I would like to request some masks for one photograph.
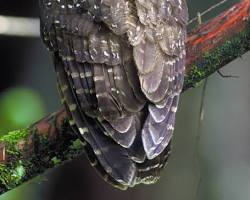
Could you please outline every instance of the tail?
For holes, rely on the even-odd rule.
[[[116,186],[122,186],[122,188],[133,185],[135,177],[137,172],[135,163],[131,160],[128,153],[126,149],[119,145],[115,142],[111,138],[104,135],[104,130],[105,131],[98,121],[92,118],[85,115],[80,109],[81,108],[75,94],[72,90],[75,87],[72,87],[73,83],[66,71],[65,66],[59,58],[55,57],[55,63],[58,81],[59,85],[59,89],[67,111],[71,125],[84,143],[88,142],[87,143],[86,148],[86,153],[93,164],[98,170],[101,174],[105,180],[109,180]]]

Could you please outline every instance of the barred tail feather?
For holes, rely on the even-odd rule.
[[[164,150],[160,155],[153,159],[147,159],[142,163],[137,164],[138,172],[137,178],[136,180],[136,184],[140,184],[141,183],[146,184],[150,184],[154,183],[158,181],[160,177],[160,174],[162,170],[166,165],[171,152],[171,140]]]
[[[173,97],[171,97],[163,108],[158,108],[155,106],[149,106],[149,114],[144,124],[144,126],[142,132],[142,137],[144,148],[149,159],[153,159],[159,155],[168,145],[172,137],[173,132],[174,130],[175,116],[177,108],[179,95]]]
[[[78,134],[80,133],[81,137],[88,142],[91,146],[95,155],[107,173],[111,175],[118,182],[124,185],[130,186],[133,185],[134,180],[136,176],[136,167],[134,163],[129,159],[129,155],[125,149],[103,134],[103,130],[98,125],[97,121],[87,116],[79,110],[80,107],[76,97],[74,96],[74,92],[70,91],[75,87],[70,87],[72,83],[69,77],[65,71],[65,67],[61,61],[61,60],[55,57],[56,65],[56,69],[59,83],[61,90],[66,102],[65,102],[67,107],[75,121],[78,128]]]

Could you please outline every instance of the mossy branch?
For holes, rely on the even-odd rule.
[[[66,161],[72,160],[83,153],[81,143],[72,132],[68,123],[64,108],[25,129],[11,132],[4,136],[0,137],[0,194],[12,189],[37,175],[42,173],[47,169],[61,164]],[[239,57],[250,50],[250,0],[244,0],[207,23],[201,25],[190,33],[187,42],[187,63],[184,90],[195,86],[201,81],[228,63]]]

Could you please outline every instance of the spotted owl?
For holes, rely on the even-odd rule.
[[[170,153],[170,149],[179,97],[183,85],[185,62],[185,43],[188,15],[187,6],[185,0],[40,0],[41,36],[53,58],[61,98],[67,112],[70,125],[81,140],[91,165],[95,167],[104,180],[121,189],[125,189],[141,183],[148,184],[154,183],[159,179],[160,173],[167,161]]]

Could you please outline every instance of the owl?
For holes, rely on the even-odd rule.
[[[146,184],[154,183],[160,178],[160,173],[166,164],[170,153],[176,113],[180,94],[183,85],[185,64],[185,43],[188,15],[187,6],[185,0],[40,0],[41,37],[53,57],[59,91],[63,103],[67,112],[70,125],[81,140],[90,163],[107,182],[120,189],[125,189],[141,183]]]

